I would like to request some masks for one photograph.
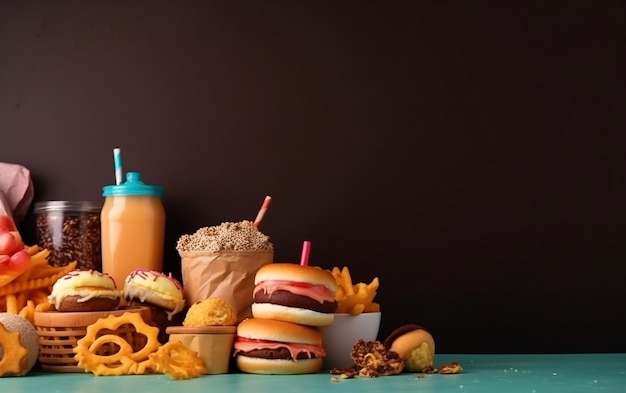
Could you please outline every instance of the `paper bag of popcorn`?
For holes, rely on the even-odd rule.
[[[234,223],[223,223],[218,226],[200,228],[193,235],[184,235],[178,240],[177,249],[181,258],[181,269],[183,285],[187,305],[202,301],[210,297],[219,297],[230,303],[237,311],[239,321],[251,316],[251,306],[253,302],[254,279],[257,271],[263,266],[273,262],[274,253],[273,246],[268,237],[260,232],[250,220]]]

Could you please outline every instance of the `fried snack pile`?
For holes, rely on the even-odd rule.
[[[28,349],[21,344],[20,336],[20,332],[9,332],[1,322],[0,324],[0,353],[0,377],[9,376],[20,376],[25,375],[28,371],[27,363],[28,361]]]
[[[341,270],[337,267],[333,267],[331,272],[337,284],[336,299],[338,306],[336,313],[349,313],[353,315],[357,315],[362,313],[375,312],[380,311],[380,304],[373,302],[379,287],[379,280],[376,276],[369,284],[363,283],[353,284],[351,276],[348,267],[344,266]]]
[[[231,326],[237,324],[237,314],[234,308],[231,304],[220,298],[214,297],[210,297],[203,301],[193,304],[189,309],[183,322],[183,326],[188,327],[222,326]]]
[[[206,372],[205,366],[203,360],[199,358],[198,353],[188,348],[179,340],[172,340],[159,348],[157,352],[149,355],[150,360],[154,362],[156,367],[156,372],[164,373],[172,379],[187,379],[196,377]]]
[[[47,298],[51,291],[51,287],[59,278],[76,269],[77,263],[78,262],[74,261],[65,266],[54,267],[49,265],[47,259],[50,253],[49,249],[41,249],[38,245],[24,248],[29,256],[29,260],[23,271],[14,277],[10,281],[4,280],[5,284],[0,286],[0,312],[6,312],[20,315],[33,324],[35,311],[47,311],[51,306]]]
[[[356,376],[367,377],[375,377],[393,375],[401,373],[404,368],[404,362],[396,352],[388,351],[380,341],[370,341],[358,340],[353,346],[350,356],[354,362],[354,366],[350,368],[336,368],[331,370],[331,374],[340,374],[342,378],[351,378]]]
[[[87,328],[86,335],[78,341],[77,345],[73,350],[79,367],[98,376],[114,376],[138,374],[165,373],[172,379],[186,379],[196,377],[202,374],[205,370],[203,361],[196,352],[190,350],[179,341],[173,341],[161,347],[158,338],[159,329],[145,323],[139,313],[126,312],[119,316],[110,315],[106,318],[101,318]],[[124,325],[132,325],[137,333],[146,337],[147,341],[137,352],[130,343],[120,336],[111,333],[105,334],[100,334],[101,330],[108,331],[114,331]],[[108,347],[119,347],[118,352],[100,354],[102,348]]]

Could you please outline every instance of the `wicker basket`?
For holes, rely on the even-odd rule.
[[[92,312],[60,312],[56,311],[44,312],[34,312],[34,324],[39,337],[39,361],[44,371],[55,372],[84,372],[84,370],[78,367],[75,359],[73,349],[79,340],[85,336],[87,327],[101,318],[105,318],[110,315],[119,316],[126,312],[139,312],[146,323],[150,323],[151,319],[150,309],[146,307],[122,307],[114,311]],[[136,351],[141,349],[146,343],[146,336],[136,333],[133,325],[122,325],[113,332],[104,329],[99,332],[100,335],[113,333],[125,339]],[[106,355],[118,352],[116,344],[102,345],[98,351],[98,355]]]

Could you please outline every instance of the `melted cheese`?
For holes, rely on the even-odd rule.
[[[171,274],[167,276],[160,272],[137,269],[130,274],[125,280],[125,284],[133,285],[137,287],[144,288],[155,292],[175,301],[183,301],[184,294],[183,289],[179,282],[172,277]],[[126,292],[123,296],[127,297]],[[125,287],[123,290],[128,291]]]
[[[174,297],[157,291],[152,292],[148,289],[129,284],[124,286],[122,293],[125,299],[137,299],[144,304],[148,296],[152,295],[156,296],[163,300],[171,310],[163,308],[167,315],[168,320],[171,321],[174,315],[184,310],[185,303],[184,299],[178,296]]]
[[[335,302],[335,294],[330,291],[326,286],[320,285],[314,285],[305,287],[294,285],[289,281],[267,280],[257,284],[253,292],[253,297],[258,292],[262,290],[265,293],[270,295],[275,292],[281,290],[287,291],[296,295],[306,296],[319,302],[320,304],[324,302]]]
[[[262,341],[258,342],[250,342],[238,341],[234,343],[235,354],[241,352],[248,352],[253,350],[270,349],[277,349],[283,347],[287,348],[290,352],[292,359],[296,360],[299,353],[307,353],[309,358],[313,357],[312,354],[316,357],[322,357],[327,355],[322,347],[313,345],[291,343]]]

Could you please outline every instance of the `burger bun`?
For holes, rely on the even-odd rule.
[[[260,268],[255,275],[255,279],[254,284],[256,285],[264,281],[275,280],[308,283],[314,285],[322,285],[327,287],[331,292],[335,293],[337,289],[336,281],[330,272],[319,267],[311,266],[307,266],[291,263],[271,263]]]
[[[322,348],[322,336],[320,330],[314,327],[276,320],[252,318],[248,318],[237,325],[237,336],[248,339],[291,344],[310,345]],[[321,370],[323,363],[322,357],[317,357],[302,359],[282,359],[255,357],[236,352],[236,364],[241,372],[256,374],[304,374],[315,373]]]
[[[239,370],[246,373],[259,374],[276,374],[280,375],[299,374],[307,374],[316,373],[322,369],[322,358],[315,358],[298,360],[274,359],[268,359],[251,357],[238,355],[236,358],[236,363]]]
[[[323,313],[311,310],[268,303],[253,303],[251,307],[253,316],[256,318],[277,320],[305,325],[309,326],[322,327],[328,326],[332,324],[334,320],[334,314],[328,313]]]

